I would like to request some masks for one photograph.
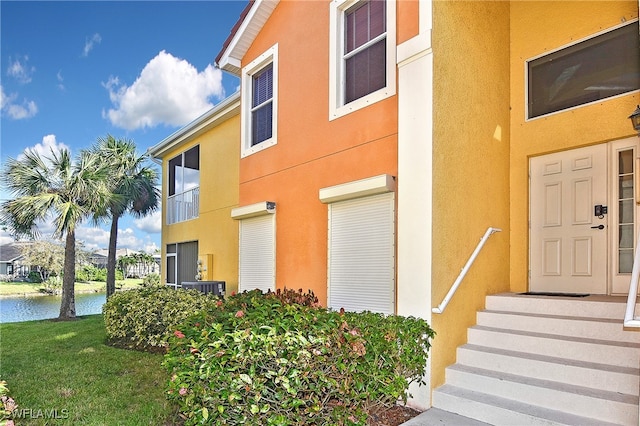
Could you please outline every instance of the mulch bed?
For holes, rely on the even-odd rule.
[[[386,410],[380,411],[374,414],[369,414],[368,426],[398,426],[414,417],[421,413],[420,412],[408,407],[397,405]]]

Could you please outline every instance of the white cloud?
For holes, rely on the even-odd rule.
[[[14,238],[8,233],[5,231],[1,229],[0,230],[0,245],[5,245],[14,242]]]
[[[155,251],[160,252],[160,249],[155,242],[149,241],[145,244],[145,245],[142,251],[143,251],[150,254],[154,254],[157,252]]]
[[[138,251],[143,249],[145,243],[136,236],[134,230],[130,228],[122,229],[121,227],[118,232],[117,244],[118,248],[127,248]]]
[[[71,150],[66,144],[57,142],[55,135],[51,134],[43,137],[42,142],[34,145],[25,149],[33,151],[37,153],[42,157],[50,157],[52,149],[55,153],[56,152],[62,149]]]
[[[15,120],[30,118],[36,115],[38,111],[36,102],[25,99],[20,103],[16,102],[18,95],[16,94],[6,94],[3,87],[0,84],[0,110],[3,115]]]
[[[103,112],[103,117],[109,119],[113,125],[127,130],[156,126],[162,124],[173,126],[183,126],[214,106],[208,101],[212,96],[220,99],[225,96],[222,84],[222,72],[211,65],[201,72],[188,62],[162,51],[148,62],[135,82],[129,86],[121,83],[117,77],[111,77],[103,86],[107,89],[114,108]]]
[[[56,76],[58,81],[58,85],[57,86],[59,90],[64,91],[65,89],[65,87],[63,83],[64,81],[61,70],[58,72]]]
[[[98,227],[85,226],[79,226],[76,230],[76,239],[83,242],[85,246],[88,250],[95,250],[108,248],[110,233],[108,230]],[[132,228],[118,229],[117,246],[118,249],[126,248],[137,251],[145,251],[150,252],[146,249],[155,247],[155,243],[151,241],[139,238]]]
[[[35,72],[35,67],[28,65],[28,56],[24,56],[24,57],[13,60],[9,57],[9,65],[7,70],[7,74],[15,79],[22,84],[26,84],[32,81],[31,75]]]
[[[87,57],[96,44],[100,43],[102,39],[100,35],[101,34],[96,33],[92,36],[86,38],[84,47],[82,55],[83,57]]]
[[[76,228],[76,240],[84,243],[86,249],[91,251],[106,248],[108,247],[109,239],[109,232],[101,228],[95,227],[84,226],[80,226]]]
[[[141,218],[137,218],[133,220],[133,222],[136,228],[147,233],[156,234],[161,232],[162,219],[161,206],[156,211],[151,214]]]

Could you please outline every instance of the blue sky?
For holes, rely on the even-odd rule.
[[[96,139],[108,135],[132,139],[142,153],[203,113],[237,90],[240,80],[213,67],[213,61],[247,2],[243,0],[178,2],[162,1],[99,1],[39,2],[2,0],[0,4],[0,80],[1,92],[0,123],[0,155],[3,165],[8,157],[16,158],[27,148],[48,152],[50,147],[66,146],[74,154],[92,145]],[[127,217],[120,221],[118,247],[151,252],[160,246],[160,213],[141,220]],[[96,228],[87,221],[77,230],[77,237],[90,249],[106,248],[108,243],[107,225]],[[10,242],[10,237],[0,231],[0,243]],[[49,225],[43,224],[41,228],[43,235],[50,233]],[[0,189],[0,199],[7,199],[10,195]]]

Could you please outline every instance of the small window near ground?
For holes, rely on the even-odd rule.
[[[271,214],[259,216],[240,220],[239,263],[239,291],[248,291],[258,289],[264,292],[275,291],[275,217]]]
[[[528,84],[528,119],[594,102],[640,89],[640,39],[637,21],[527,62]]]

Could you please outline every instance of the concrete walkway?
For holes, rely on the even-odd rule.
[[[402,424],[402,426],[425,426],[438,425],[461,426],[477,426],[488,425],[485,423],[435,408],[430,408],[416,417]]]

